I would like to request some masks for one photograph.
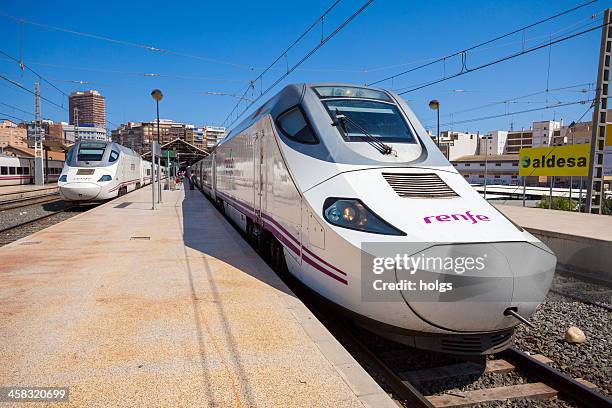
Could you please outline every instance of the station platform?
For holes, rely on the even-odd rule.
[[[398,407],[394,402],[296,297],[198,190],[163,191],[163,204],[151,211],[151,190],[148,186],[0,248],[0,383],[4,386],[70,386],[68,406],[108,407],[125,406],[312,407]]]
[[[547,244],[557,255],[559,267],[597,279],[612,282],[612,269],[609,264],[609,255],[612,251],[612,216],[590,214],[506,205],[494,205],[511,219]]]

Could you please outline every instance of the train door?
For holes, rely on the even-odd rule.
[[[262,218],[262,206],[264,199],[263,197],[265,188],[264,182],[265,180],[264,155],[264,130],[258,130],[255,135],[253,152],[254,174],[254,210],[256,217],[256,221],[259,225],[263,225]]]

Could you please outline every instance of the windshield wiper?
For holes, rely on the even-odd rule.
[[[356,135],[361,138],[373,147],[383,155],[387,155],[392,153],[392,148],[381,141],[377,138],[373,136],[369,133],[357,122],[346,115],[342,114],[336,108],[335,114],[336,122],[331,125],[336,126],[340,125],[340,126],[348,138],[348,132],[346,122],[348,122],[362,132],[363,134]]]

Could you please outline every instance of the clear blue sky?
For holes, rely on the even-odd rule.
[[[106,98],[107,117],[113,124],[152,119],[155,113],[150,91],[155,88],[163,89],[165,97],[161,104],[161,117],[197,124],[220,124],[237,101],[233,97],[205,95],[201,92],[242,93],[246,85],[328,7],[332,0],[246,2],[234,1],[106,1],[102,2],[1,0],[0,12],[35,22],[225,62],[219,63],[153,51],[67,33],[28,24],[23,24],[23,44],[20,48],[20,24],[0,14],[0,50],[17,57],[22,52],[25,63],[67,92],[91,88],[99,90]],[[447,1],[425,2],[377,0],[266,97],[271,96],[285,83],[333,81],[368,83],[414,66],[418,63],[457,51],[580,4],[580,0],[568,1],[519,0],[515,1]],[[435,117],[426,105],[431,98],[441,101],[442,124],[584,99],[593,95],[579,91],[595,81],[600,34],[597,30],[552,47],[546,48],[501,64],[404,95],[425,125],[435,124]],[[612,5],[611,1],[600,1],[524,33],[527,46],[538,44],[553,36],[585,29],[600,24],[601,10]],[[587,105],[576,105],[543,111],[454,125],[453,129],[485,132],[489,130],[528,127],[533,119],[563,118],[566,123],[580,118]],[[33,112],[33,96],[0,79],[0,112],[27,119],[32,116],[2,104],[8,104],[29,112]],[[521,50],[523,37],[520,33],[468,54],[467,66],[471,67]],[[442,63],[380,85],[393,90],[439,78],[445,70]],[[35,76],[20,71],[18,65],[0,56],[0,73],[32,89]],[[325,22],[326,34],[363,1],[344,0]],[[512,102],[462,113],[458,111],[545,90],[548,77],[549,89],[584,84],[574,88],[543,93]],[[321,30],[319,26],[287,59],[291,65],[320,39]],[[43,102],[43,117],[67,122],[68,113]],[[63,96],[46,84],[42,85],[43,96],[61,103]],[[460,68],[460,60],[456,58],[446,62],[446,74],[456,73]],[[284,60],[265,78],[268,84],[281,74],[286,64]],[[145,77],[145,73],[163,74],[167,77]],[[84,86],[70,81],[89,81]]]

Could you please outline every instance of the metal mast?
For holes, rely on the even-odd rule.
[[[604,15],[601,39],[601,43],[599,65],[597,79],[597,84],[592,123],[592,134],[590,148],[590,162],[587,189],[586,212],[597,214],[602,214],[604,195],[604,166],[606,130],[610,73],[610,63],[612,43],[612,27],[610,26],[612,14],[612,9],[605,9]]]
[[[74,109],[74,138],[75,143],[79,142],[80,141],[79,128],[79,124],[78,107],[75,106]]]
[[[35,115],[34,124],[34,146],[35,168],[35,185],[44,185],[44,164],[43,145],[44,137],[42,133],[41,122],[40,86],[40,82],[34,82],[34,111]]]

